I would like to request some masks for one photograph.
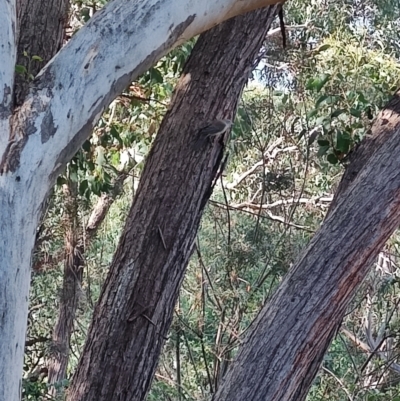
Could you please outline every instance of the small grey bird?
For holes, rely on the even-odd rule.
[[[218,135],[224,134],[226,131],[230,129],[233,123],[230,119],[218,119],[213,121],[204,127],[199,130],[196,140],[194,145],[196,150],[198,150],[203,147],[207,140],[214,137]]]

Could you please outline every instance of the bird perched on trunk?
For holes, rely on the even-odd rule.
[[[194,146],[196,150],[201,149],[209,139],[214,137],[218,135],[222,135],[231,128],[232,124],[233,124],[231,120],[227,119],[218,119],[213,121],[204,127],[200,129],[197,135]]]

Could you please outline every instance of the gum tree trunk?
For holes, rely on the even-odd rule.
[[[116,253],[94,314],[84,350],[67,397],[67,401],[122,401],[143,400],[148,392],[171,321],[176,300],[193,247],[203,209],[212,191],[212,184],[221,165],[223,146],[221,137],[210,143],[205,140],[202,149],[196,150],[199,128],[207,122],[219,118],[233,118],[238,100],[276,11],[276,6],[235,18],[201,35],[185,67],[172,99],[170,108],[164,119],[149,155]]]
[[[119,196],[122,191],[124,181],[129,173],[121,171],[115,181],[112,190],[107,194],[102,194],[92,211],[84,233],[82,231],[83,223],[78,212],[79,202],[76,183],[69,181],[65,184],[64,190],[65,214],[63,225],[65,232],[65,242],[63,284],[61,291],[59,311],[52,335],[51,353],[47,363],[48,367],[48,384],[52,385],[50,392],[53,396],[64,392],[62,381],[67,378],[66,376],[69,359],[70,341],[74,327],[74,322],[81,294],[82,277],[85,261],[85,251],[95,236],[98,229],[102,223],[115,199]]]
[[[10,182],[0,179],[0,315],[0,400],[18,400],[20,391],[27,316],[30,279],[31,252],[36,234],[36,228],[41,216],[41,203],[29,202],[26,196],[26,190],[15,179]],[[2,46],[7,54],[3,56],[0,49],[0,75],[9,69],[2,77],[9,77],[9,88],[6,84],[0,91],[0,155],[7,146],[7,134],[10,130],[10,115],[14,107],[22,104],[28,92],[31,79],[28,74],[35,76],[62,46],[65,22],[69,2],[65,0],[53,0],[49,3],[36,0],[18,0],[17,5],[17,14],[12,1],[0,3],[0,42],[8,37],[8,46]],[[15,63],[26,68],[26,74],[14,74]],[[39,56],[42,60],[32,60],[33,55]],[[17,34],[16,26],[20,27]],[[4,65],[8,60],[10,65]]]
[[[31,93],[18,110],[12,108],[14,66],[16,59],[15,1],[0,2],[0,14],[3,18],[0,28],[0,147],[1,158],[0,169],[0,338],[0,399],[17,400],[26,323],[30,257],[42,204],[58,173],[87,137],[101,112],[130,81],[153,64],[173,46],[230,16],[243,12],[243,2],[222,0],[196,2],[180,0],[178,4],[153,0],[142,2],[113,1],[97,14],[45,68],[33,83]],[[213,70],[196,75],[196,69],[185,75],[175,95],[175,105],[181,103],[187,112],[178,118],[171,109],[150,156],[160,162],[149,163],[140,190],[153,194],[150,202],[138,196],[132,206],[131,215],[92,326],[88,343],[77,376],[88,377],[88,385],[78,379],[71,389],[79,398],[81,394],[106,398],[108,390],[100,381],[105,380],[115,392],[115,399],[138,399],[146,393],[157,356],[169,324],[171,310],[161,310],[160,305],[174,305],[173,294],[177,292],[192,244],[200,213],[210,193],[210,187],[221,157],[221,145],[218,141],[201,153],[187,150],[203,119],[231,116],[236,101],[231,98],[238,81],[229,66],[232,75],[227,77],[218,99],[209,98],[214,83],[206,78]],[[348,186],[322,227],[286,278],[270,302],[259,315],[214,400],[303,400],[350,298],[368,270],[368,265],[400,221],[400,172],[398,102],[396,97],[376,121],[372,139],[357,152],[365,162],[359,164]],[[135,358],[143,362],[132,370],[132,377],[147,371],[147,376],[135,383],[110,382],[109,369],[116,365],[129,366]],[[115,311],[117,324],[111,323],[104,333],[96,332],[93,327],[103,327],[102,318]],[[136,348],[133,339],[121,349],[117,340],[131,334],[142,346]],[[220,49],[215,59],[217,69],[226,59],[225,49]],[[180,205],[178,212],[164,221],[163,216],[176,204]],[[135,269],[152,262],[153,258],[159,269]],[[182,184],[168,192],[175,174]],[[90,378],[89,366],[92,362],[100,375]],[[202,81],[202,89],[189,96],[184,95]],[[260,6],[262,2],[248,0],[249,8]],[[100,355],[104,364],[102,372],[95,361]],[[244,50],[234,61],[247,60]],[[202,103],[203,111],[195,111],[198,103]],[[188,141],[183,141],[182,133],[186,134]],[[129,290],[135,284],[136,292]]]
[[[84,265],[84,252],[82,231],[82,227],[78,213],[77,183],[69,181],[63,186],[64,212],[63,224],[65,243],[63,281],[59,303],[59,309],[56,323],[53,330],[52,337],[51,352],[48,363],[48,383],[52,386],[49,393],[54,396],[58,393],[62,393],[62,382],[66,377],[67,368],[69,359],[70,339],[73,331],[76,312],[78,306]]]
[[[371,135],[356,151],[339,187],[328,216],[320,229],[289,272],[270,301],[262,310],[254,321],[233,365],[212,401],[240,401],[246,399],[254,401],[301,401],[305,399],[325,353],[344,316],[346,308],[382,247],[400,223],[400,116],[400,92],[399,91],[379,115],[373,125]]]
[[[200,2],[191,0],[148,0],[142,1],[114,0],[106,4],[46,65],[31,83],[29,93],[18,108],[14,108],[14,99],[20,100],[14,85],[14,74],[17,57],[18,27],[16,15],[16,0],[0,1],[0,139],[0,355],[0,399],[15,400],[19,398],[28,305],[31,253],[44,202],[58,175],[90,134],[103,111],[118,94],[133,80],[153,65],[172,48],[231,17],[269,4],[277,0],[204,0]],[[40,34],[31,39],[41,38]]]

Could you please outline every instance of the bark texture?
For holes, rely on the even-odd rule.
[[[22,104],[29,90],[29,83],[39,72],[62,47],[69,4],[69,0],[53,0],[49,2],[34,0],[17,0],[18,37],[17,50],[17,64],[25,67],[27,74],[16,74],[14,86],[14,107]],[[78,252],[74,252],[76,247],[76,225],[73,216],[73,195],[69,194],[67,204],[69,215],[68,223],[69,229],[66,238],[66,246],[67,252],[64,271],[63,298],[66,302],[61,302],[60,311],[53,335],[54,347],[57,351],[58,358],[54,357],[49,367],[49,379],[51,383],[64,378],[67,366],[69,346],[69,337],[73,327],[73,318],[71,319],[68,312],[75,307],[76,301],[74,297],[70,298],[66,295],[75,292],[76,282],[80,274],[81,261]],[[41,60],[32,58],[37,55]]]
[[[28,308],[27,300],[29,295],[31,253],[44,202],[58,175],[90,134],[103,111],[118,94],[133,80],[151,66],[171,49],[228,18],[252,9],[267,5],[269,0],[204,0],[200,2],[192,0],[152,0],[140,1],[116,0],[108,2],[50,61],[35,78],[23,103],[19,108],[12,110],[17,37],[16,33],[15,0],[0,1],[0,14],[6,22],[0,24],[0,86],[3,90],[0,94],[0,259],[0,338],[0,399],[17,400],[20,392],[19,380],[22,366]]]
[[[31,84],[30,94],[14,115],[8,144],[5,149],[1,146],[0,175],[17,173],[21,165],[33,166],[38,187],[45,187],[45,194],[65,165],[73,156],[90,133],[105,108],[138,76],[147,70],[174,47],[231,17],[269,4],[277,0],[204,0],[200,2],[192,0],[155,0],[137,1],[115,0],[109,2],[91,18],[41,71]],[[8,38],[0,37],[0,48],[7,45],[11,50],[5,60],[8,64],[13,58],[13,44],[7,42]],[[0,65],[0,87],[6,87],[7,96],[14,98],[8,82],[3,82],[2,65]],[[0,128],[5,118],[0,112]],[[7,69],[6,78],[13,66]]]
[[[0,89],[0,155],[3,154],[7,140],[10,135],[10,122],[12,113],[14,80],[15,70],[15,64],[17,53],[15,44],[16,40],[16,6],[15,1],[2,1],[0,4],[0,13],[2,20],[0,27]]]
[[[69,359],[70,340],[74,329],[74,322],[80,298],[83,271],[85,260],[85,251],[102,223],[115,199],[121,194],[128,172],[123,171],[118,175],[110,192],[101,196],[93,209],[84,233],[82,231],[83,223],[79,216],[79,204],[77,184],[70,181],[64,186],[65,212],[64,226],[65,232],[65,243],[63,285],[61,292],[59,311],[52,336],[51,352],[48,362],[48,382],[51,386],[49,394],[54,395],[63,393],[62,381],[67,378],[67,370]]]
[[[66,377],[69,356],[70,340],[73,331],[76,312],[78,306],[84,263],[83,254],[84,252],[82,230],[78,213],[77,184],[70,181],[63,188],[65,203],[65,215],[64,219],[65,239],[65,251],[64,262],[63,285],[61,291],[59,310],[56,323],[52,335],[51,354],[48,364],[48,383],[51,385],[50,392],[53,396],[62,391],[61,383]]]
[[[174,307],[198,228],[202,211],[212,191],[212,185],[221,162],[223,149],[222,138],[217,138],[212,142],[206,142],[203,149],[196,151],[194,146],[200,129],[206,122],[219,118],[232,118],[236,109],[238,100],[260,47],[273,19],[277,7],[272,7],[230,20],[221,26],[201,35],[187,63],[173,97],[170,109],[163,121],[146,163],[137,193],[133,201],[129,216],[96,309],[82,356],[67,396],[68,401],[143,400],[148,390],[172,319]]]
[[[41,211],[40,202],[35,201],[38,198],[29,184],[21,185],[21,174],[8,180],[0,176],[0,340],[0,400],[19,400],[21,390],[21,378],[27,317],[30,279],[31,252]],[[15,54],[20,59],[24,50],[28,52],[36,52],[36,40],[44,48],[37,52],[44,60],[31,68],[34,73],[53,57],[59,48],[54,44],[62,33],[62,25],[56,33],[50,25],[59,14],[53,14],[54,7],[65,7],[65,0],[55,0],[48,2],[22,0],[17,5],[17,21],[15,25],[15,1],[1,1],[0,8],[0,85],[1,89],[0,100],[0,155],[6,147],[8,137],[19,136],[13,131],[15,127],[11,116],[13,112],[14,89],[19,93],[21,100],[28,89],[28,81],[19,82],[17,76],[15,86],[10,76],[14,76],[15,66]],[[39,33],[38,28],[44,19],[48,20],[46,32]],[[18,25],[20,35],[15,34]],[[51,41],[53,46],[47,46]]]
[[[344,176],[329,216],[267,305],[262,310],[253,323],[232,367],[225,377],[223,384],[214,397],[214,401],[237,401],[247,399],[255,401],[299,401],[304,400],[330,343],[342,320],[348,304],[383,245],[400,223],[400,156],[395,150],[400,148],[400,100],[398,92],[376,119],[370,136],[356,151]]]
[[[49,1],[33,0],[17,0],[18,39],[17,64],[24,66],[29,74],[35,77],[44,66],[62,47],[67,20],[69,0],[53,0]],[[30,79],[27,75],[16,74],[14,92],[15,106],[20,106],[28,93]],[[43,60],[32,59],[33,55],[41,58]]]

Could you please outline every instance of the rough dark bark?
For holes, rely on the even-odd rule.
[[[256,401],[300,401],[305,399],[327,349],[342,320],[348,304],[383,245],[400,223],[400,156],[393,149],[400,149],[400,93],[398,93],[380,114],[374,124],[371,135],[356,151],[339,187],[329,215],[320,229],[294,266],[289,272],[269,303],[265,306],[253,323],[232,367],[225,377],[223,384],[214,397],[214,401],[237,401],[245,399]]]
[[[53,0],[49,1],[33,0],[17,0],[18,37],[17,65],[21,65],[25,67],[28,73],[34,77],[60,49],[63,43],[64,35],[68,12],[69,0]],[[28,93],[30,78],[17,73],[15,79],[14,98],[15,106],[20,106]],[[39,56],[42,60],[32,60],[32,56]]]
[[[1,311],[0,340],[0,398],[7,400],[17,400],[19,395],[28,308],[31,256],[37,228],[46,198],[58,175],[90,134],[102,112],[110,103],[129,83],[147,70],[170,50],[186,40],[231,17],[267,4],[269,0],[205,0],[201,1],[185,0],[166,1],[162,0],[135,1],[113,0],[97,13],[41,71],[32,83],[31,91],[21,106],[12,112],[11,102],[13,98],[16,32],[15,1],[0,2],[3,19],[0,25],[0,52],[2,60],[0,64],[0,79],[2,90],[0,120],[0,229],[2,233],[0,244],[0,307]]]
[[[112,190],[107,194],[102,194],[92,212],[83,236],[82,230],[83,224],[79,217],[77,187],[76,183],[68,182],[64,187],[65,211],[64,227],[65,231],[65,243],[63,285],[61,292],[59,311],[53,332],[52,339],[51,353],[48,362],[48,383],[52,386],[49,393],[54,396],[63,392],[62,381],[66,378],[69,356],[70,340],[73,332],[76,313],[79,303],[83,269],[85,261],[84,256],[85,250],[95,235],[115,199],[121,194],[124,181],[127,176],[127,172],[121,172],[115,181]]]
[[[377,149],[379,149],[400,127],[400,118],[398,114],[400,109],[400,91],[397,92],[380,113],[371,128],[367,136],[360,144],[350,155],[349,159],[350,163],[346,169],[329,209],[328,216],[332,212],[339,202],[345,195],[346,191],[358,176],[361,170],[368,164],[371,157]]]
[[[78,213],[77,184],[69,181],[64,187],[65,211],[64,223],[65,233],[65,249],[64,264],[63,285],[61,291],[59,310],[52,337],[51,354],[48,363],[48,383],[52,386],[49,392],[53,395],[62,392],[61,382],[66,378],[67,369],[69,357],[70,339],[73,331],[76,312],[78,306],[79,300],[80,289],[84,264],[83,254],[82,229],[79,218]]]
[[[134,199],[125,228],[94,314],[84,350],[67,397],[69,401],[143,400],[149,388],[173,315],[173,310],[188,261],[191,254],[202,211],[212,191],[212,185],[221,161],[223,146],[219,137],[212,143],[206,143],[204,149],[195,152],[194,145],[199,129],[205,122],[219,118],[232,118],[236,109],[238,100],[262,42],[276,12],[276,7],[266,9],[233,19],[201,35],[185,68],[159,132],[147,160],[137,193]]]

